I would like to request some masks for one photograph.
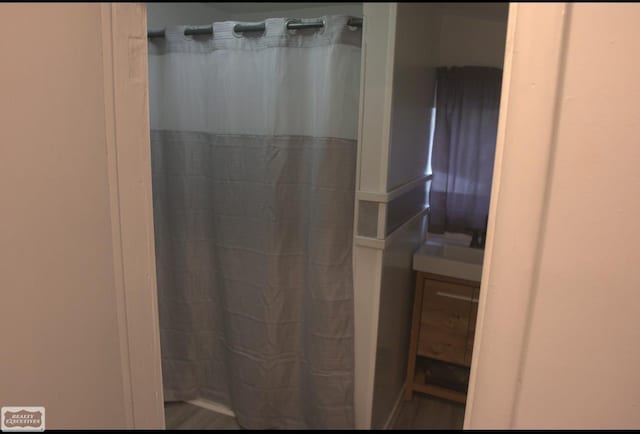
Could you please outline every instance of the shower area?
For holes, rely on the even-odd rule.
[[[204,402],[211,408],[226,408],[243,428],[353,428],[354,356],[352,254],[362,28],[362,17],[330,14],[311,18],[277,16],[257,21],[220,20],[208,25],[168,25],[158,29],[149,26],[148,53],[153,202],[164,399],[166,403]]]

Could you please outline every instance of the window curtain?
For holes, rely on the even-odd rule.
[[[452,232],[468,232],[485,228],[490,198],[498,120],[501,86],[502,70],[497,68],[468,66],[466,67],[442,67],[437,70],[436,117],[432,153],[432,169],[433,177],[430,192],[430,205],[429,232],[435,233]]]
[[[229,406],[244,428],[353,428],[353,297],[352,256],[361,30],[347,26],[348,16],[325,16],[323,29],[287,30],[285,18],[267,19],[265,34],[235,34],[233,22],[213,23],[213,36],[184,36],[184,26],[166,28],[166,37],[149,40],[150,101],[153,193],[164,395],[167,401],[205,399]]]

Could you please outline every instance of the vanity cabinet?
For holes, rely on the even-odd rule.
[[[411,399],[414,391],[421,392],[464,403],[466,399],[466,389],[474,339],[480,282],[466,280],[422,272],[417,273],[405,394],[405,399]],[[453,383],[448,385],[437,376],[444,377],[447,372],[453,377]]]

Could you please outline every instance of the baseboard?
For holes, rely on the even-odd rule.
[[[207,400],[203,399],[195,399],[197,400],[186,401],[190,404],[218,413],[233,417],[235,417],[235,414],[232,409],[222,404]]]
[[[384,430],[388,430],[392,429],[394,423],[398,415],[401,403],[403,399],[405,387],[403,386],[400,390],[396,401],[391,412],[388,417],[383,427]]]

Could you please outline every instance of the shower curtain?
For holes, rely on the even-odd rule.
[[[156,257],[165,401],[205,399],[229,406],[245,428],[349,428],[353,426],[353,333],[352,234],[355,182],[361,30],[347,26],[348,16],[325,16],[323,29],[286,30],[286,19],[267,19],[264,34],[235,34],[232,22],[213,23],[213,36],[183,36],[184,26],[166,28],[166,37],[149,40],[151,138]]]

